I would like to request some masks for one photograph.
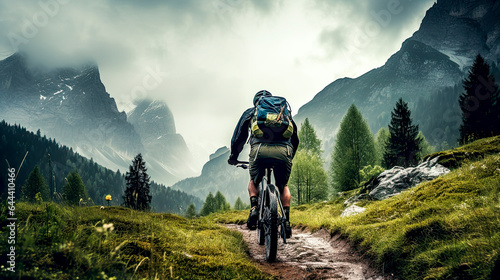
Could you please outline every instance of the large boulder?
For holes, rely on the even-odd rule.
[[[425,161],[417,166],[413,167],[405,168],[397,166],[385,171],[369,183],[373,186],[369,186],[370,191],[368,195],[371,199],[378,200],[382,200],[388,198],[397,194],[424,181],[432,180],[442,175],[449,173],[449,169],[443,166],[438,163],[438,158],[433,158],[435,159]]]

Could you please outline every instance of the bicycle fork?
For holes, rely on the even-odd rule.
[[[283,243],[286,244],[286,217],[283,205],[282,205],[279,191],[276,193],[278,209],[278,214],[280,219],[279,224],[281,225],[280,230],[281,237],[283,238]]]

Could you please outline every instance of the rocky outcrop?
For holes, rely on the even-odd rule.
[[[431,160],[426,161],[415,167],[404,168],[397,166],[385,171],[382,173],[368,184],[372,184],[366,187],[372,190],[368,194],[371,199],[378,200],[382,200],[398,194],[403,191],[424,181],[432,180],[442,175],[449,173],[449,169],[437,163],[439,158],[435,158]]]
[[[439,158],[437,157],[426,161],[414,167],[405,168],[397,166],[385,171],[367,183],[360,192],[361,194],[351,197],[344,202],[347,207],[340,216],[346,217],[364,212],[365,208],[355,205],[355,203],[361,200],[382,200],[396,195],[424,181],[430,181],[442,175],[449,173],[449,169],[443,166],[438,163]]]

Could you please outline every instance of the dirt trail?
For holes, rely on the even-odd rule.
[[[279,243],[277,260],[274,264],[265,262],[265,247],[257,244],[257,231],[249,231],[245,225],[227,225],[228,228],[241,232],[249,248],[249,254],[259,265],[262,270],[280,279],[294,280],[297,279],[351,279],[373,280],[392,279],[392,277],[382,276],[382,273],[373,268],[368,260],[352,249],[346,241],[338,237],[331,237],[329,233],[324,229],[312,234],[310,232],[294,229],[292,238],[287,240],[287,244],[283,244],[281,239]]]

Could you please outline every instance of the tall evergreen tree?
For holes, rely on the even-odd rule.
[[[412,124],[411,112],[408,107],[407,103],[400,97],[391,115],[391,120],[389,126],[389,131],[390,133],[384,156],[383,164],[385,168],[390,168],[396,165],[406,167],[415,165],[419,162],[420,147],[422,139],[418,137],[419,130],[417,125]]]
[[[361,177],[359,172],[364,166],[371,165],[375,165],[376,161],[376,150],[373,136],[366,121],[353,103],[348,110],[341,123],[332,155],[330,174],[334,188],[338,191],[344,191],[352,189],[358,186],[361,181]]]
[[[77,170],[75,168],[66,178],[66,183],[63,187],[63,196],[69,205],[78,205],[82,198],[86,202],[88,197],[87,193],[86,188]]]
[[[209,192],[200,212],[200,215],[203,216],[210,215],[208,214],[212,213],[216,212],[216,205],[215,198],[211,192]]]
[[[313,127],[307,118],[302,125],[298,133],[300,143],[294,158],[293,165],[289,185],[294,203],[301,204],[327,199],[328,193],[327,175],[323,167],[324,162],[321,157],[321,141],[318,137]]]
[[[44,201],[50,200],[49,189],[39,169],[38,165],[36,165],[26,180],[22,188],[23,197],[30,202],[35,202],[36,193],[40,193],[41,197]]]
[[[313,154],[317,154],[321,156],[322,151],[321,150],[321,140],[318,138],[314,128],[311,124],[308,118],[307,117],[302,125],[301,123],[301,127],[298,133],[298,136],[300,140],[298,150],[300,150],[304,149],[309,151],[313,153]]]
[[[230,210],[230,206],[223,194],[219,191],[217,191],[217,192],[214,198],[215,198],[215,209],[216,213],[218,211]]]
[[[462,113],[462,124],[460,128],[460,142],[463,144],[474,140],[500,134],[500,128],[499,124],[500,118],[500,110],[498,86],[490,72],[490,67],[481,55],[477,55],[473,63],[472,67],[469,71],[468,76],[463,82],[464,91],[460,97],[459,102]]]
[[[133,164],[129,167],[129,171],[127,172],[125,177],[127,186],[123,197],[124,203],[123,201],[124,206],[129,207],[133,209],[140,210],[149,210],[151,202],[152,197],[150,194],[150,184],[149,182],[150,178],[147,173],[147,169],[143,160],[142,156],[140,153],[133,159]]]
[[[191,203],[188,207],[186,211],[186,217],[190,219],[195,218],[196,216],[196,208],[194,204],[195,203]]]

